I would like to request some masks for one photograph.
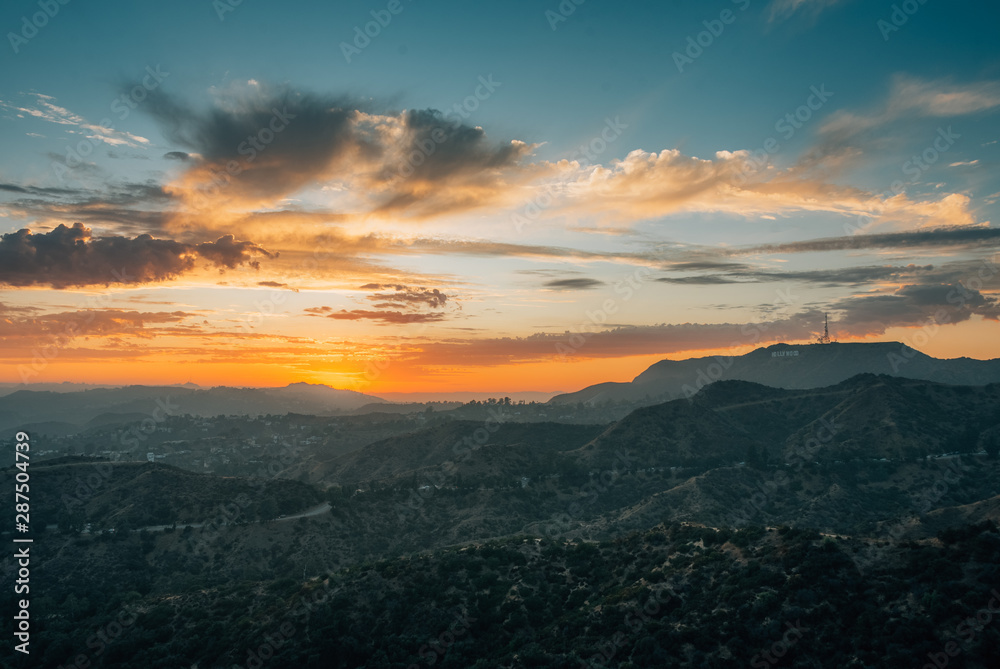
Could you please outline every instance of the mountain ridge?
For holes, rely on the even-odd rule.
[[[117,422],[138,414],[159,421],[166,415],[190,415],[204,417],[223,415],[256,415],[295,413],[324,416],[336,415],[372,404],[390,404],[378,396],[317,384],[294,383],[280,388],[244,388],[222,386],[194,389],[176,386],[154,386],[136,385],[113,388],[95,388],[72,392],[60,392],[49,390],[18,390],[0,397],[0,429],[10,430],[25,425],[50,421],[53,415],[59,416],[60,421],[83,428],[93,420],[118,414],[124,417]]]
[[[629,382],[606,382],[589,386],[578,391],[552,397],[550,404],[621,402],[643,405],[691,396],[714,381],[749,381],[776,388],[805,389],[831,386],[863,373],[879,374],[958,385],[977,386],[1000,382],[1000,359],[980,360],[964,357],[948,359],[933,358],[900,342],[833,343],[796,345],[781,343],[759,348],[740,356],[713,356],[680,360],[662,360],[650,366]]]

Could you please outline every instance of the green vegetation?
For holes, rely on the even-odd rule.
[[[607,542],[582,543],[518,537],[361,564],[308,578],[235,579],[212,583],[207,578],[182,585],[142,568],[141,538],[133,536],[116,545],[119,561],[134,560],[134,575],[110,590],[107,582],[83,582],[47,576],[46,594],[38,599],[39,610],[59,611],[38,620],[36,667],[55,667],[84,652],[95,667],[198,666],[202,668],[243,666],[249,654],[271,642],[274,656],[268,666],[405,668],[413,664],[447,667],[579,667],[582,661],[610,667],[743,667],[783,638],[791,624],[800,636],[780,662],[787,667],[913,667],[957,638],[961,649],[960,667],[987,668],[1000,654],[1000,618],[976,631],[960,625],[985,608],[995,592],[1000,539],[994,527],[962,529],[945,547],[917,542],[886,548],[880,563],[860,573],[852,557],[868,545],[861,540],[834,540],[796,528],[722,530],[672,523]],[[92,635],[119,630],[118,635],[100,650]],[[3,649],[5,666],[29,666]]]
[[[211,476],[161,464],[69,457],[32,464],[32,657],[0,649],[0,665],[16,667],[192,667],[272,666],[400,668],[423,667],[914,667],[946,657],[950,668],[986,669],[1000,654],[1000,594],[1000,465],[992,446],[1000,430],[1000,386],[965,388],[867,375],[815,392],[778,390],[743,382],[719,383],[694,398],[641,409],[610,426],[495,420],[489,417],[523,406],[503,401],[467,405],[448,417],[432,411],[421,420],[371,414],[362,419],[297,416],[207,425],[207,444],[259,442],[282,465],[265,477]],[[262,430],[296,426],[313,447],[280,451],[280,438]],[[0,487],[12,487],[13,469],[0,471]],[[2,603],[14,609],[9,588]],[[16,573],[9,557],[4,577]],[[479,420],[455,420],[464,411]]]

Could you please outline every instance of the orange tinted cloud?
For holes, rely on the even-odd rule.
[[[567,182],[564,198],[556,207],[580,214],[593,215],[605,221],[622,224],[684,212],[719,212],[747,216],[804,212],[823,212],[849,216],[870,215],[880,225],[908,228],[914,227],[976,224],[969,197],[961,194],[945,194],[916,201],[903,194],[885,198],[861,189],[837,185],[798,167],[783,169],[761,169],[748,151],[719,151],[711,160],[688,156],[677,150],[664,150],[656,154],[636,149],[619,161],[583,170]]]
[[[180,322],[194,314],[181,311],[165,312],[143,312],[114,309],[93,309],[45,314],[39,314],[37,309],[15,308],[0,304],[0,339],[8,342],[15,338],[31,341],[50,336],[105,336],[123,334],[137,335],[149,325],[158,325]]]
[[[307,313],[337,320],[368,320],[387,325],[394,324],[421,323],[437,322],[445,319],[447,314],[439,313],[406,313],[398,311],[376,310],[362,310],[358,309],[350,310],[335,310],[330,307],[306,308]]]
[[[144,106],[173,142],[191,151],[182,162],[188,167],[166,190],[186,204],[189,211],[218,215],[219,210],[240,210],[271,205],[309,186],[334,185],[351,193],[363,213],[420,218],[495,205],[507,199],[511,184],[523,181],[526,167],[521,164],[534,148],[520,141],[490,142],[482,130],[445,117],[436,110],[371,111],[371,104],[346,97],[320,96],[291,89],[255,85],[231,88],[222,95],[216,107],[208,112],[197,111],[157,89]]]

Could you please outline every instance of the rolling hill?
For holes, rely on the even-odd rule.
[[[300,511],[319,502],[320,496],[316,490],[299,482],[285,479],[257,479],[213,476],[197,474],[166,465],[150,463],[118,462],[71,457],[31,465],[31,487],[34,491],[31,518],[36,527],[46,526],[79,527],[88,522],[95,528],[141,527],[176,523],[180,524],[207,521],[219,515],[223,506],[248,521]],[[10,467],[0,470],[0,484],[13,491],[16,469]],[[3,511],[5,529],[13,526],[13,507]]]
[[[912,666],[913,652],[937,653],[957,624],[984,606],[996,575],[1000,486],[1000,385],[962,386],[863,373],[821,389],[784,389],[738,380],[710,384],[692,397],[643,407],[608,425],[440,420],[315,464],[314,477],[325,489],[282,478],[254,479],[197,474],[162,465],[67,458],[32,465],[32,524],[60,522],[60,531],[39,532],[32,549],[32,573],[45,588],[32,603],[37,613],[38,666],[58,667],[125,611],[130,617],[119,639],[91,656],[92,666],[233,666],[289,621],[294,639],[273,652],[275,666],[409,666],[427,658],[428,638],[449,628],[455,610],[476,620],[435,657],[440,666],[578,666],[589,659],[607,666],[745,666],[801,619],[811,635],[787,657],[790,666]],[[965,667],[986,667],[1000,647],[995,629],[964,648]],[[266,522],[276,514],[300,511],[322,501],[329,503],[310,516]],[[644,609],[659,587],[668,588],[675,603]],[[233,504],[242,507],[233,522],[208,523]],[[115,533],[77,533],[84,523],[117,528]],[[302,616],[289,614],[324,592],[328,596]],[[652,611],[639,627],[627,624],[629,612]],[[10,553],[0,563],[5,578],[18,568]],[[0,485],[10,486],[14,470],[0,471]],[[872,625],[892,631],[872,637]]]

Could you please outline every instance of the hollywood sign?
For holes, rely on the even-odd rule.
[[[772,351],[772,358],[785,357],[796,357],[800,354],[798,350],[784,350],[780,351]]]

